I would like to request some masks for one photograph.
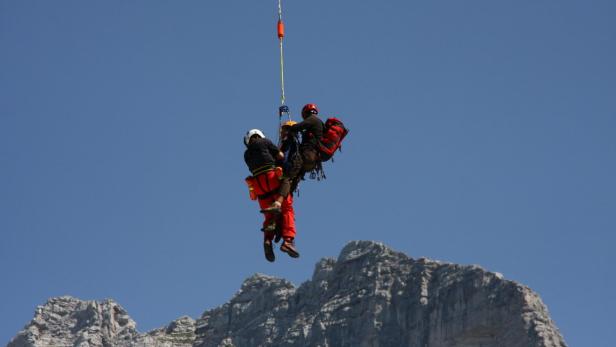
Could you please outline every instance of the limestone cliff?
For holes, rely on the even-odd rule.
[[[316,266],[312,279],[297,287],[285,280],[257,274],[247,279],[229,303],[205,312],[197,321],[185,316],[162,328],[144,334],[137,332],[135,323],[122,307],[110,300],[101,302],[83,301],[69,297],[54,298],[37,308],[34,319],[9,343],[8,347],[43,346],[64,346],[87,347],[102,346],[217,347],[274,346],[367,347],[406,346],[429,347],[453,346],[468,347],[566,347],[565,343],[538,295],[527,287],[475,266],[463,266],[424,259],[412,259],[379,243],[364,241],[355,241],[346,245],[337,259],[323,259]]]

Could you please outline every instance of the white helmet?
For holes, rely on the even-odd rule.
[[[251,137],[255,135],[256,135],[262,138],[265,138],[265,136],[261,130],[257,129],[252,129],[248,131],[244,137],[244,144],[247,146]]]

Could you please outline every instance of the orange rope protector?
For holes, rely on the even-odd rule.
[[[278,38],[281,39],[284,37],[284,22],[283,24],[282,20],[279,20],[277,25],[278,33]]]

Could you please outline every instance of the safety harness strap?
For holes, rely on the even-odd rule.
[[[255,177],[263,173],[265,173],[271,171],[275,169],[275,166],[270,164],[263,166],[252,171],[253,176]]]

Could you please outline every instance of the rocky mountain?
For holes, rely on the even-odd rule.
[[[100,302],[84,301],[69,297],[52,298],[45,305],[37,307],[34,319],[9,343],[7,347],[46,346],[63,347],[130,346],[183,347],[308,346],[331,347],[381,347],[392,346],[443,347],[447,346],[472,347],[566,347],[565,343],[539,296],[527,287],[476,266],[465,266],[424,259],[413,259],[379,243],[355,240],[346,245],[337,259],[325,258],[316,265],[312,279],[297,287],[286,280],[258,274],[248,278],[230,301],[222,306],[207,311],[196,321],[188,317],[179,318],[165,327],[146,333],[138,333],[135,323],[121,306],[110,300]]]

